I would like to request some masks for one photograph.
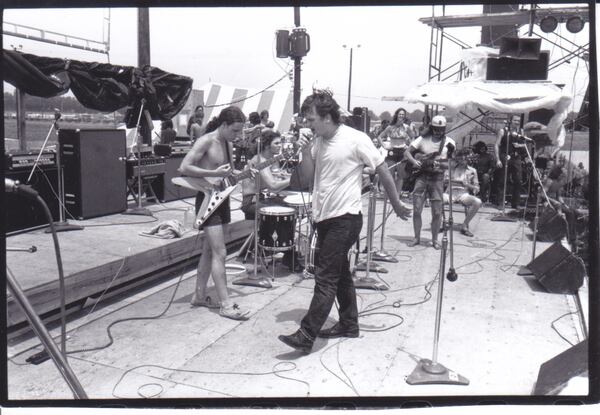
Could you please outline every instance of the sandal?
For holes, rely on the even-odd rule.
[[[472,237],[474,236],[473,233],[472,233],[467,229],[463,229],[465,228],[461,229],[460,233],[468,237]]]
[[[199,300],[192,298],[190,305],[192,307],[205,307],[211,309],[221,308],[220,307],[222,306],[218,303],[213,303],[212,299],[210,296],[206,296],[204,300]]]
[[[441,246],[439,242],[434,240],[433,242],[432,240],[432,247],[437,250],[438,250],[442,247]]]
[[[407,243],[408,248],[409,247],[413,247],[420,244],[420,240],[419,239],[415,239]]]
[[[221,316],[235,320],[239,320],[244,321],[250,319],[246,316],[251,312],[248,310],[244,310],[246,311],[241,310],[238,304],[234,303],[232,306],[228,307],[221,306],[219,313]]]

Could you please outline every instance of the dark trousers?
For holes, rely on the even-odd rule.
[[[301,322],[301,329],[310,339],[315,339],[319,331],[327,319],[336,298],[339,304],[339,321],[346,328],[351,329],[358,328],[358,314],[355,289],[349,267],[348,252],[359,236],[362,226],[362,215],[345,214],[341,216],[325,220],[316,224],[318,237],[316,246],[318,254],[316,265],[314,294],[308,310]]]
[[[508,163],[507,180],[508,178],[507,189],[507,195],[510,191],[511,197],[510,202],[512,208],[516,209],[520,203],[520,196],[522,189],[522,159],[518,156],[512,156]],[[503,196],[504,186],[504,167],[496,170],[494,174],[495,199],[496,205],[501,205]]]

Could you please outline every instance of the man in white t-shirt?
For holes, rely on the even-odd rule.
[[[304,101],[301,111],[306,120],[306,125],[315,136],[310,151],[304,154],[314,160],[314,187],[312,199],[312,211],[317,235],[315,285],[313,296],[308,310],[301,322],[300,328],[294,334],[278,336],[282,342],[298,350],[309,353],[317,336],[329,338],[344,337],[358,337],[359,330],[355,288],[349,266],[348,251],[358,238],[362,227],[362,203],[361,196],[363,168],[367,167],[370,171],[379,173],[380,180],[388,195],[395,213],[405,221],[410,215],[410,207],[400,201],[393,180],[382,155],[375,147],[368,135],[340,123],[340,108],[329,92],[316,91]],[[339,304],[339,322],[330,328],[320,330],[328,317],[336,297]],[[297,142],[301,146],[307,146],[311,138],[302,135]]]
[[[431,230],[432,236],[432,246],[436,249],[440,249],[440,244],[437,240],[441,223],[443,203],[443,181],[444,171],[447,167],[448,151],[456,148],[455,140],[445,135],[446,123],[446,117],[437,114],[432,120],[428,132],[411,142],[405,154],[405,158],[418,170],[413,192],[413,206],[414,212],[413,219],[414,239],[407,245],[412,246],[420,244],[420,233],[422,225],[421,213],[426,199],[430,199],[432,212]],[[421,154],[415,158],[416,153]]]

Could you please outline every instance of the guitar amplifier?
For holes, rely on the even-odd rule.
[[[10,171],[16,171],[31,170],[33,167],[38,157],[39,153],[35,152],[12,152],[5,154],[5,170]],[[48,167],[57,168],[56,153],[52,151],[44,151],[41,155],[36,165],[43,168]]]

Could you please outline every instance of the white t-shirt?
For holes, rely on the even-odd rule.
[[[363,167],[367,166],[374,169],[384,162],[384,157],[376,148],[369,137],[362,132],[342,124],[331,139],[326,140],[321,137],[316,137],[311,152],[312,157],[315,161],[315,175],[312,202],[313,221],[318,222],[347,214],[360,214],[362,205],[361,196]]]
[[[413,147],[425,154],[430,154],[439,151],[440,142],[434,143],[430,137],[425,138],[420,136],[412,142],[409,147]],[[450,137],[446,136],[444,146],[440,155],[438,158],[444,160],[448,158],[447,151],[448,151],[447,146],[450,142],[456,149],[456,144],[454,140]]]

